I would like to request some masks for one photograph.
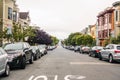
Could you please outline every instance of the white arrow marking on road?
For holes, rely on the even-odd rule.
[[[33,74],[29,79],[30,80],[36,80],[41,79],[48,80],[46,76],[38,76],[34,79],[34,78]]]
[[[74,79],[80,79],[78,80],[86,78],[85,76],[73,75],[68,75],[63,79],[67,80]]]
[[[77,77],[77,79],[83,79],[87,77],[84,76],[81,76]]]
[[[56,75],[54,79],[54,80],[58,80],[58,75]]]
[[[33,80],[37,80],[41,78],[45,80],[48,80],[46,76],[39,76],[37,77]]]
[[[67,79],[73,75],[68,75],[63,79],[67,80],[71,80],[69,79]]]
[[[29,79],[29,80],[33,80],[34,76],[32,75]]]

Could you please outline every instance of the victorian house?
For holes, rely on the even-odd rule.
[[[12,27],[13,29],[12,25],[13,27],[13,22],[17,22],[18,20],[18,15],[19,9],[16,3],[16,0],[0,0],[0,32],[3,33],[1,32],[7,28],[8,29],[7,33],[10,34],[12,34]],[[0,46],[5,43],[9,41],[1,38],[0,39]]]

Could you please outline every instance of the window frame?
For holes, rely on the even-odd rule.
[[[12,20],[13,16],[13,12],[11,7],[8,7],[8,19]]]

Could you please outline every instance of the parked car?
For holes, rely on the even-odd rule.
[[[42,54],[42,56],[46,54],[47,54],[47,50],[46,45],[38,45],[39,49]]]
[[[74,46],[70,46],[69,49],[70,50],[74,50]]]
[[[82,55],[84,53],[89,53],[90,51],[90,47],[86,46],[84,47],[82,47],[81,51]]]
[[[24,42],[17,42],[19,43],[14,43],[8,44],[4,46],[4,50],[7,52],[8,56],[8,60],[10,67],[10,68],[19,67],[22,69],[25,69],[26,65],[26,63],[28,60],[31,65],[33,62],[33,54],[31,48],[30,50],[30,45],[28,43]]]
[[[1,48],[0,49],[0,75],[9,76],[10,72],[10,69],[8,61],[8,56],[6,52]]]
[[[39,46],[31,46],[32,51],[34,58],[34,60],[36,60],[41,57],[42,53],[40,53],[40,51],[38,47]]]
[[[81,46],[80,48],[80,46],[75,46],[74,48],[74,52],[79,51],[80,51]]]
[[[52,50],[56,48],[55,46],[49,46],[48,45],[47,50]]]
[[[100,60],[105,59],[109,60],[110,64],[111,63],[115,61],[120,61],[120,44],[110,44],[108,45],[100,51],[99,56],[99,58]]]
[[[99,53],[101,49],[102,51],[103,47],[101,46],[96,46],[92,47],[92,48],[89,53],[89,56],[98,57],[99,57]]]

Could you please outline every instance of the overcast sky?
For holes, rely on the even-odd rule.
[[[63,39],[67,37],[71,32],[79,32],[83,29],[89,25],[92,25],[96,23],[97,16],[99,12],[103,11],[105,8],[110,7],[111,7],[113,2],[117,1],[119,0],[17,0],[17,3],[20,9],[20,11],[28,11],[30,12],[30,16],[31,18],[32,24],[34,24],[41,27],[41,29],[42,29],[48,33],[53,35],[61,39]]]

